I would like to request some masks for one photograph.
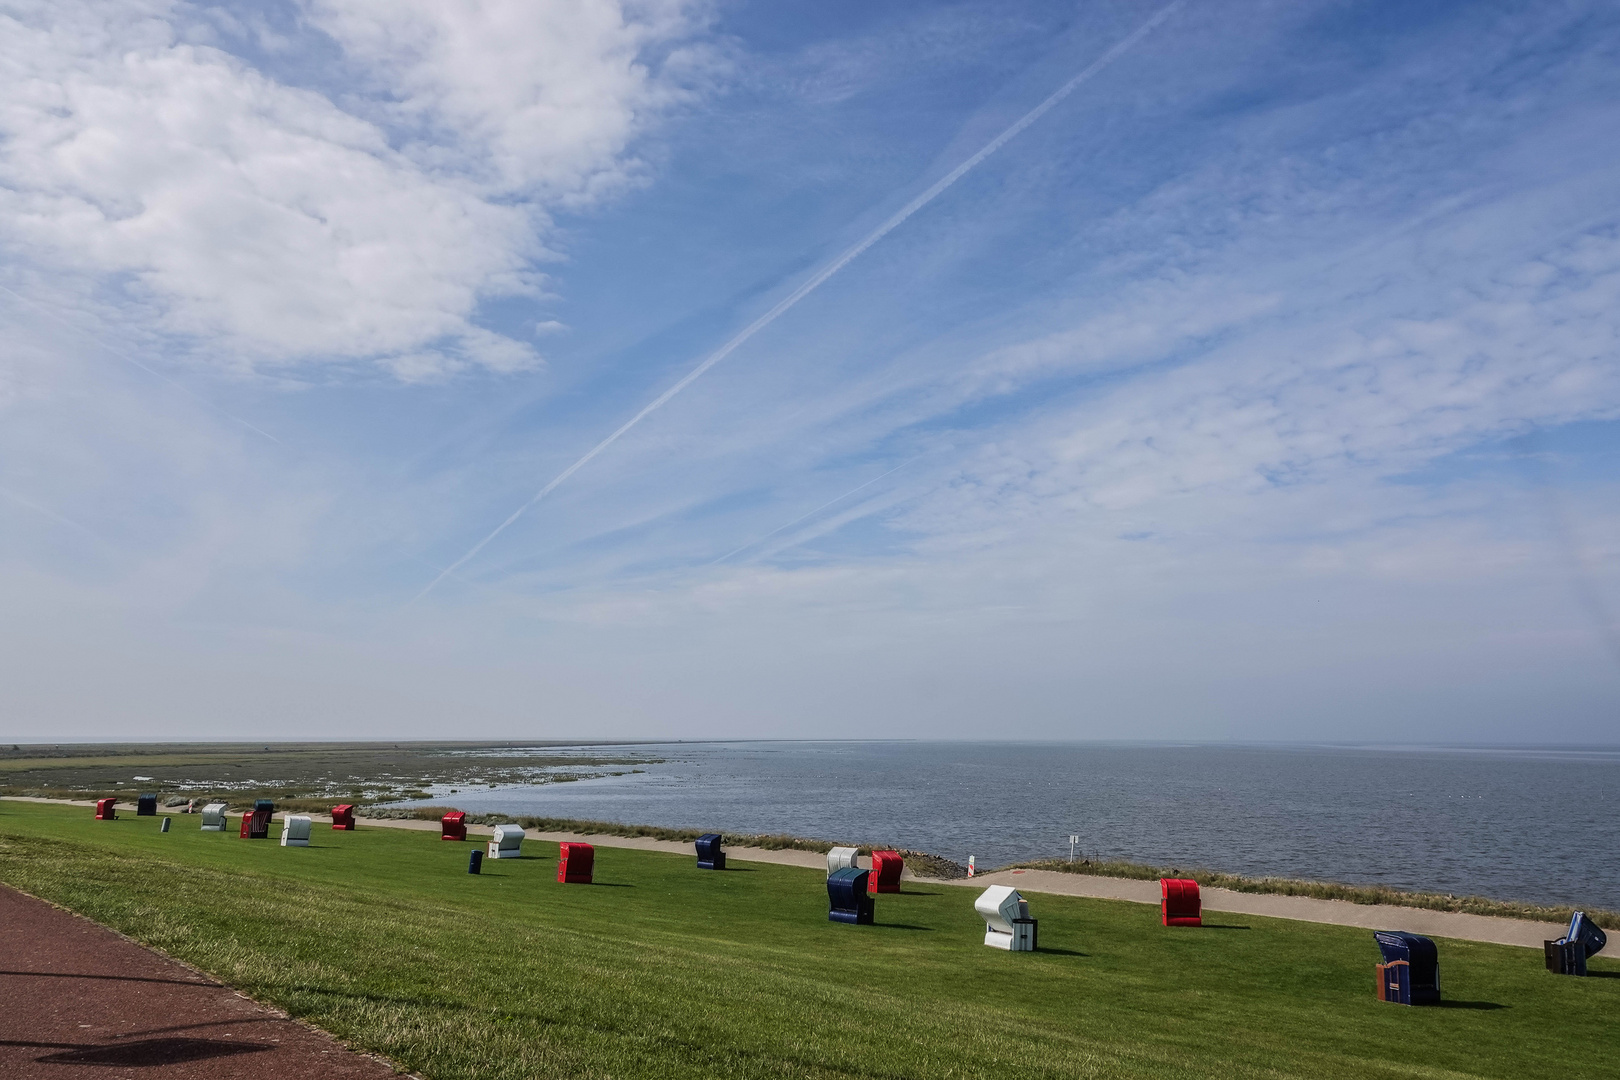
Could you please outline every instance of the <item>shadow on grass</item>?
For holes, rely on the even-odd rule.
[[[1596,978],[1611,979],[1620,978],[1620,971],[1604,970],[1595,970],[1589,969],[1586,978]]]
[[[1498,1003],[1481,1001],[1463,1001],[1442,999],[1437,1005],[1441,1008],[1488,1011],[1508,1008],[1509,1007]]]
[[[899,895],[916,896],[936,896],[941,894],[934,892],[930,892],[905,889],[898,892]]]
[[[1042,954],[1046,954],[1076,957],[1085,957],[1089,955],[1083,952],[1068,949],[1051,947],[1038,947],[1035,952]]]
[[[1232,930],[1242,930],[1246,931],[1251,929],[1249,925],[1224,924],[1202,923],[1201,929]]]
[[[901,924],[886,923],[874,925],[884,928],[911,931],[921,931],[932,932],[935,928],[908,924]]]
[[[634,884],[626,883],[592,882],[590,884],[600,887],[621,888],[634,888]]]

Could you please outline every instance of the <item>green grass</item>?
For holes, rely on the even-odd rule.
[[[348,834],[317,829],[315,846],[302,850],[197,831],[195,819],[179,817],[168,835],[149,817],[95,823],[86,809],[0,802],[0,879],[159,947],[252,995],[436,1080],[465,1077],[1251,1077],[1610,1077],[1620,1034],[1620,966],[1595,960],[1596,978],[1550,976],[1536,951],[1446,940],[1440,944],[1447,1006],[1405,1010],[1373,999],[1374,944],[1365,930],[1217,914],[1221,928],[1165,930],[1149,905],[1035,895],[1043,952],[1012,955],[983,947],[971,889],[932,884],[877,898],[877,927],[829,924],[820,872],[748,863],[724,873],[698,872],[690,857],[599,847],[595,887],[555,883],[555,844],[526,842],[527,858],[494,863],[478,878],[465,874],[468,847],[422,832],[375,827]]]

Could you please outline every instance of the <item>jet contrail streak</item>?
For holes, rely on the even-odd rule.
[[[105,538],[87,527],[81,524],[6,488],[0,487],[0,494],[17,503],[59,524],[65,525],[80,532],[108,548],[117,551],[121,550]]]
[[[789,522],[756,539],[751,541],[716,559],[708,565],[712,566],[726,561],[741,552],[762,543],[769,538],[794,526],[818,514],[822,511],[845,499],[914,462],[919,458],[914,457],[898,465]]]
[[[104,350],[176,389],[200,403],[210,410],[279,445],[282,441],[248,422],[222,409],[211,401],[182,384],[147,365],[134,357],[108,344],[92,333],[51,311],[44,306],[0,284],[0,290],[52,320],[82,335]]]
[[[825,282],[1067,97],[1073,90],[1106,68],[1172,15],[1186,0],[1174,0],[975,153],[915,198],[852,247],[833,260],[708,357],[536,493],[413,598],[412,604],[428,594],[448,575],[461,567],[552,491],[642,421]]]

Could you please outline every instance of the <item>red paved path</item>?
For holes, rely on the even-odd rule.
[[[293,1021],[172,960],[166,959],[92,922],[0,885],[0,1076],[10,1080],[119,1080],[125,1078],[268,1080],[382,1080],[399,1076],[390,1066],[348,1050],[330,1036]]]

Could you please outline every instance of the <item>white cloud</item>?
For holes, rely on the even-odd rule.
[[[675,6],[634,22],[612,0],[525,5],[420,4],[386,21],[372,5],[321,4],[317,14],[365,68],[372,83],[429,123],[405,140],[380,117],[356,116],[316,91],[286,85],[219,48],[187,43],[189,9],[165,2],[68,3],[6,5],[0,19],[0,240],[15,263],[72,281],[82,296],[104,296],[102,316],[188,346],[196,358],[239,368],[373,362],[405,379],[430,378],[471,365],[508,373],[538,364],[533,347],[478,324],[479,303],[491,297],[537,293],[551,207],[621,185],[638,170],[626,148],[679,94],[638,62],[639,52],[685,32]]]
[[[637,178],[641,164],[625,155],[633,139],[666,109],[691,98],[685,79],[701,74],[700,49],[677,46],[696,28],[690,0],[655,0],[626,4],[611,0],[500,1],[458,5],[437,0],[302,0],[312,20],[364,66],[387,102],[390,117],[416,136],[409,148],[432,167],[470,175],[492,190],[578,202],[615,190]]]

